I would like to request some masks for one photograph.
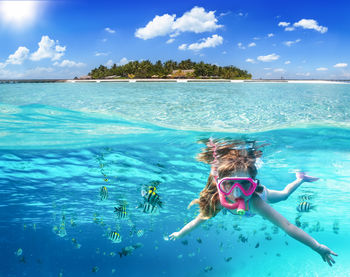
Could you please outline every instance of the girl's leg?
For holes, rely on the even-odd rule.
[[[305,174],[304,172],[298,172],[297,171],[296,176],[297,179],[293,182],[289,184],[281,191],[266,189],[267,191],[267,201],[270,203],[276,203],[287,199],[303,182],[313,182],[318,180],[319,178],[306,175]]]
[[[267,197],[267,202],[271,203],[275,203],[286,200],[303,182],[305,180],[300,179],[296,179],[295,181],[289,184],[281,191],[274,190],[268,189],[266,187]]]

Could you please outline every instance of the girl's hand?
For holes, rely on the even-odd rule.
[[[169,236],[170,240],[175,240],[181,237],[180,234],[180,232],[175,232],[170,235]]]
[[[299,179],[303,180],[305,182],[313,182],[319,180],[319,178],[306,175],[305,172],[296,172],[296,178]]]
[[[316,250],[321,256],[325,262],[327,262],[329,265],[330,266],[335,263],[334,259],[330,255],[339,256],[327,247],[327,246],[320,244],[318,248]]]

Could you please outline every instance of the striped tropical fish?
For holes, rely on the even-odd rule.
[[[127,216],[127,214],[126,205],[124,204],[120,205],[118,207],[114,207],[115,210],[114,211],[116,214],[118,218],[126,218]]]
[[[102,186],[100,189],[100,196],[101,200],[106,200],[108,197],[108,191],[106,186]]]
[[[144,199],[144,201],[149,203],[154,206],[159,205],[157,206],[162,207],[162,202],[161,202],[159,194],[157,192],[157,187],[155,186],[148,186],[148,188],[142,190],[141,193],[141,194]]]
[[[122,241],[122,237],[121,236],[118,232],[112,231],[111,233],[110,231],[109,238],[113,243],[120,243]]]
[[[137,231],[137,235],[138,237],[142,237],[144,233],[145,232],[141,229]]]
[[[154,206],[147,202],[146,202],[139,204],[140,205],[136,208],[141,208],[144,214],[145,213],[149,214],[156,213],[158,211],[158,207],[156,206]]]
[[[303,201],[305,202],[301,202],[297,207],[297,211],[300,212],[308,212],[314,208],[309,202]]]

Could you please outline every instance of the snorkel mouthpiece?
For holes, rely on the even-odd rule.
[[[245,213],[245,200],[243,198],[240,198],[236,199],[237,204],[238,202],[237,213],[238,215],[243,216]]]

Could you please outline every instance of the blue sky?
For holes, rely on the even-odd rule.
[[[123,64],[132,60],[150,59],[153,63],[159,59],[163,61],[171,59],[178,61],[189,58],[195,61],[202,61],[222,66],[229,65],[237,66],[253,74],[253,78],[278,78],[282,77],[297,79],[313,78],[330,79],[350,79],[350,38],[349,34],[350,18],[350,1],[257,1],[219,1],[78,1],[0,1],[0,79],[19,78],[70,78],[87,74],[91,69],[100,65]]]

